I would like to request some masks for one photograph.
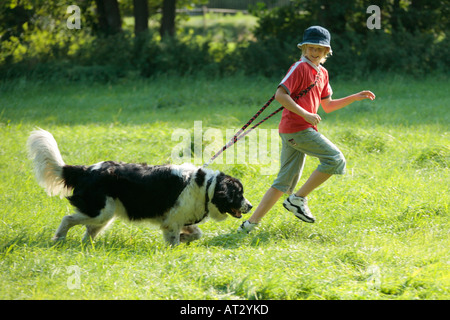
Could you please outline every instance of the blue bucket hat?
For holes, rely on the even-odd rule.
[[[303,37],[303,41],[297,45],[299,49],[304,44],[310,44],[324,46],[330,48],[330,52],[331,50],[332,52],[330,43],[331,37],[330,32],[326,29],[320,26],[311,26],[304,31]]]

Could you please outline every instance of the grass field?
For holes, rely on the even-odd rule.
[[[126,80],[110,84],[57,83],[47,84],[23,80],[0,85],[0,299],[450,299],[449,146],[449,95],[442,89],[450,86],[449,80],[444,78],[417,81],[393,76],[382,80],[332,81],[335,99],[364,89],[371,89],[378,96],[374,102],[363,101],[331,114],[323,114],[319,130],[339,146],[347,158],[348,174],[333,178],[310,195],[309,205],[317,219],[315,224],[303,223],[284,210],[280,201],[251,234],[244,236],[235,231],[243,220],[229,218],[223,223],[207,222],[201,226],[205,236],[200,241],[167,249],[158,228],[146,225],[130,225],[118,220],[91,244],[85,245],[80,240],[85,231],[79,226],[70,230],[66,241],[54,244],[51,239],[63,216],[72,213],[66,200],[47,196],[35,181],[25,147],[29,132],[38,126],[53,133],[67,164],[91,164],[107,159],[131,162],[164,163],[171,160],[171,151],[178,142],[171,139],[174,130],[180,128],[193,132],[194,121],[202,120],[203,128],[223,129],[241,127],[272,95],[279,79],[237,77],[216,80],[168,77],[150,80]],[[248,199],[256,206],[275,175],[261,175],[261,165],[213,163],[211,167],[236,176],[243,181]],[[319,164],[316,159],[308,158],[301,183]],[[277,128],[278,116],[261,126],[265,129]]]

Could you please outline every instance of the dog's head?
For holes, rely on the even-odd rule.
[[[251,210],[252,206],[250,202],[243,196],[244,190],[242,184],[239,180],[230,176],[220,173],[217,178],[214,195],[211,201],[217,208],[220,213],[224,215],[227,213],[236,218],[241,218],[243,214],[247,213]]]

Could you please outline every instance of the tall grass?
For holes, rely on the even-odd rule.
[[[168,77],[147,80],[126,80],[109,84],[38,83],[24,80],[1,85],[0,128],[0,299],[446,299],[450,298],[449,247],[449,117],[446,109],[450,99],[441,88],[449,86],[448,79],[413,80],[400,77],[362,80],[358,82],[332,82],[336,98],[364,89],[371,89],[378,96],[374,102],[363,101],[331,114],[322,114],[321,131],[341,148],[348,161],[347,175],[333,178],[310,195],[309,205],[317,219],[315,224],[303,224],[278,203],[251,234],[245,236],[235,232],[241,221],[230,218],[222,223],[207,222],[201,226],[204,236],[200,241],[174,248],[167,248],[158,229],[147,225],[130,225],[118,220],[91,244],[81,244],[83,227],[72,228],[65,242],[55,244],[50,240],[62,217],[72,211],[66,200],[48,197],[35,181],[25,147],[28,133],[37,126],[52,132],[59,144],[64,160],[70,164],[90,164],[107,159],[159,164],[169,162],[172,149],[177,143],[170,138],[176,128],[192,129],[194,120],[202,120],[204,128],[239,128],[272,95],[279,79],[236,77],[218,80]],[[243,181],[247,198],[256,206],[276,175],[260,175],[261,166],[212,163],[211,167],[236,176]],[[308,157],[301,183],[319,163]],[[279,120],[278,116],[263,125],[265,129],[276,128]]]

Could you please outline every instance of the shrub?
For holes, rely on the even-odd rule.
[[[229,35],[217,36],[218,29],[198,32],[191,30],[181,30],[176,37],[161,41],[157,30],[153,29],[136,37],[130,29],[110,36],[93,35],[88,27],[68,34],[64,26],[58,24],[47,30],[44,24],[19,34],[2,39],[0,55],[0,80],[28,76],[43,79],[65,78],[74,81],[107,81],[132,75],[146,77],[168,73],[183,75],[200,73],[211,77],[240,73],[278,78],[282,77],[292,63],[300,58],[301,53],[296,45],[301,40],[304,29],[313,24],[322,24],[331,30],[333,55],[325,64],[332,77],[362,77],[375,73],[393,72],[417,76],[438,71],[445,73],[450,64],[450,47],[448,39],[442,31],[417,28],[408,31],[401,25],[395,28],[389,24],[378,30],[368,30],[365,26],[365,15],[354,13],[362,8],[349,10],[350,1],[346,0],[341,4],[325,9],[317,9],[309,2],[293,1],[291,5],[268,10],[262,4],[251,10],[258,18],[258,25],[253,31],[253,36],[235,40]],[[330,22],[344,18],[344,23],[334,24]],[[227,25],[227,34],[239,35],[230,31],[231,25]],[[330,21],[321,16],[325,11]]]

